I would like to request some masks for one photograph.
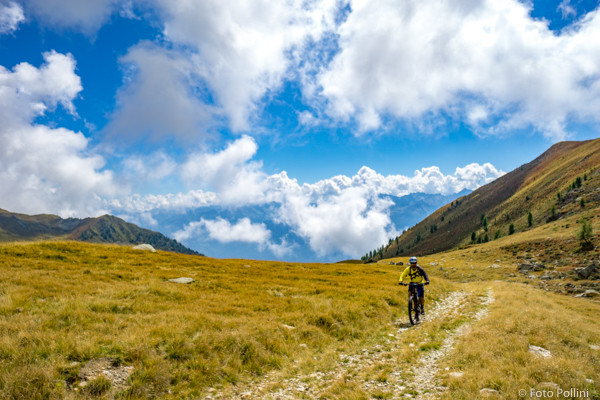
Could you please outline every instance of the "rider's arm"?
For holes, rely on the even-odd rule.
[[[426,283],[429,283],[429,279],[427,274],[423,268],[419,267],[421,271],[423,278],[425,279]]]
[[[409,267],[405,269],[401,275],[399,281],[399,283],[402,283],[406,276],[408,275],[410,267]]]

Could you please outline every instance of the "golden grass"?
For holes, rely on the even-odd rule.
[[[600,352],[589,346],[600,345],[599,306],[597,302],[547,293],[519,283],[495,282],[516,272],[516,263],[508,242],[500,240],[483,245],[420,258],[433,283],[427,289],[426,309],[452,291],[465,290],[465,304],[461,312],[446,315],[399,334],[397,321],[406,321],[406,289],[396,286],[401,267],[387,264],[307,264],[237,260],[221,260],[163,252],[152,253],[136,251],[126,247],[68,242],[50,242],[0,245],[0,399],[151,398],[201,398],[210,393],[238,393],[274,370],[281,378],[303,376],[310,386],[314,371],[329,371],[339,365],[340,354],[359,354],[364,349],[395,346],[385,357],[367,368],[347,371],[344,377],[323,387],[322,398],[337,399],[392,398],[390,390],[365,390],[358,385],[362,378],[384,383],[393,378],[392,371],[402,371],[401,378],[409,383],[414,378],[411,368],[421,356],[437,349],[462,323],[474,324],[441,362],[437,379],[450,388],[444,398],[477,398],[482,387],[498,390],[504,398],[517,398],[518,389],[536,388],[549,381],[563,388],[585,389],[598,398]],[[117,389],[101,378],[80,389],[82,367],[89,361],[109,357],[115,364],[135,367],[124,389]],[[492,288],[496,301],[489,306],[489,316],[477,323],[470,319],[488,288]],[[537,359],[527,351],[530,344],[551,350],[552,360]],[[188,276],[196,280],[188,285],[170,283],[167,279]],[[544,236],[543,227],[525,234],[531,241]],[[455,370],[465,373],[460,379],[448,375]],[[415,393],[408,384],[405,393]]]
[[[346,351],[383,340],[394,329],[393,320],[404,312],[405,293],[396,286],[399,272],[396,266],[371,266],[344,264],[296,264],[239,260],[221,260],[163,252],[151,253],[132,250],[126,247],[87,244],[74,241],[0,245],[0,398],[47,398],[82,397],[86,394],[75,390],[79,382],[78,371],[89,360],[107,356],[118,363],[135,366],[128,390],[120,395],[129,398],[173,397],[186,398],[203,395],[210,387],[222,388],[241,383],[271,370],[291,368],[293,360],[299,360],[295,368],[309,369],[327,365],[337,352]],[[174,284],[166,280],[182,276],[192,277],[197,281],[189,285]],[[432,298],[440,296],[451,283],[440,283],[430,290]]]
[[[558,387],[564,392],[573,389],[588,393],[590,398],[600,398],[600,352],[589,346],[600,346],[600,304],[540,291],[522,285],[490,282],[495,298],[488,316],[469,330],[458,342],[453,353],[444,362],[443,366],[450,368],[442,378],[450,390],[441,398],[448,399],[472,399],[478,397],[481,389],[488,388],[497,390],[503,398],[530,398],[531,390],[553,390],[553,397],[557,398]],[[553,353],[550,359],[534,355],[529,350],[530,345],[542,347]],[[452,377],[449,372],[464,372],[462,377]],[[519,390],[525,390],[528,396],[519,396]]]

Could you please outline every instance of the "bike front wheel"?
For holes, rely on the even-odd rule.
[[[413,325],[417,324],[419,320],[419,313],[418,300],[416,296],[411,296],[409,297],[408,306],[408,311],[410,323]]]

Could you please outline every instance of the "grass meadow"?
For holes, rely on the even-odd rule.
[[[345,378],[322,392],[322,399],[392,398],[390,393],[365,391],[354,382],[362,374],[369,374],[385,382],[392,367],[407,371],[423,355],[440,347],[444,339],[459,325],[470,322],[466,312],[478,310],[478,298],[491,289],[496,300],[489,306],[489,314],[456,340],[455,349],[442,359],[438,379],[450,389],[443,398],[477,399],[482,388],[496,389],[504,398],[518,398],[516,392],[550,382],[563,388],[574,387],[589,390],[592,398],[599,399],[600,365],[600,305],[596,300],[579,299],[546,292],[519,281],[500,281],[508,274],[517,270],[508,253],[499,247],[482,247],[475,253],[473,248],[421,258],[433,284],[427,288],[427,305],[442,299],[450,292],[464,290],[471,296],[465,312],[425,323],[398,336],[398,322],[406,320],[406,289],[396,285],[402,267],[388,264],[308,264],[244,260],[222,260],[164,252],[149,253],[115,245],[95,245],[70,241],[0,244],[0,399],[158,398],[177,399],[203,398],[214,393],[233,393],[272,372],[288,377],[332,369],[341,354],[358,354],[364,349],[388,343],[392,334],[398,339],[397,350],[384,362]],[[114,365],[134,367],[124,386],[117,387],[101,377],[83,385],[82,372],[89,361],[108,358]],[[528,345],[540,346],[552,351],[552,359],[538,359],[528,352]],[[196,281],[190,284],[169,283],[168,279],[190,277]],[[460,379],[448,374],[454,370],[464,373]],[[488,268],[490,262],[499,262],[495,268]]]

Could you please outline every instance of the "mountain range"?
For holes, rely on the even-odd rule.
[[[25,241],[51,239],[75,240],[94,243],[140,244],[145,243],[152,245],[156,249],[186,254],[201,255],[197,252],[184,246],[175,240],[171,239],[160,233],[139,227],[114,216],[106,215],[95,218],[70,218],[64,219],[58,216],[49,214],[29,215],[14,213],[0,209],[0,241]]]

